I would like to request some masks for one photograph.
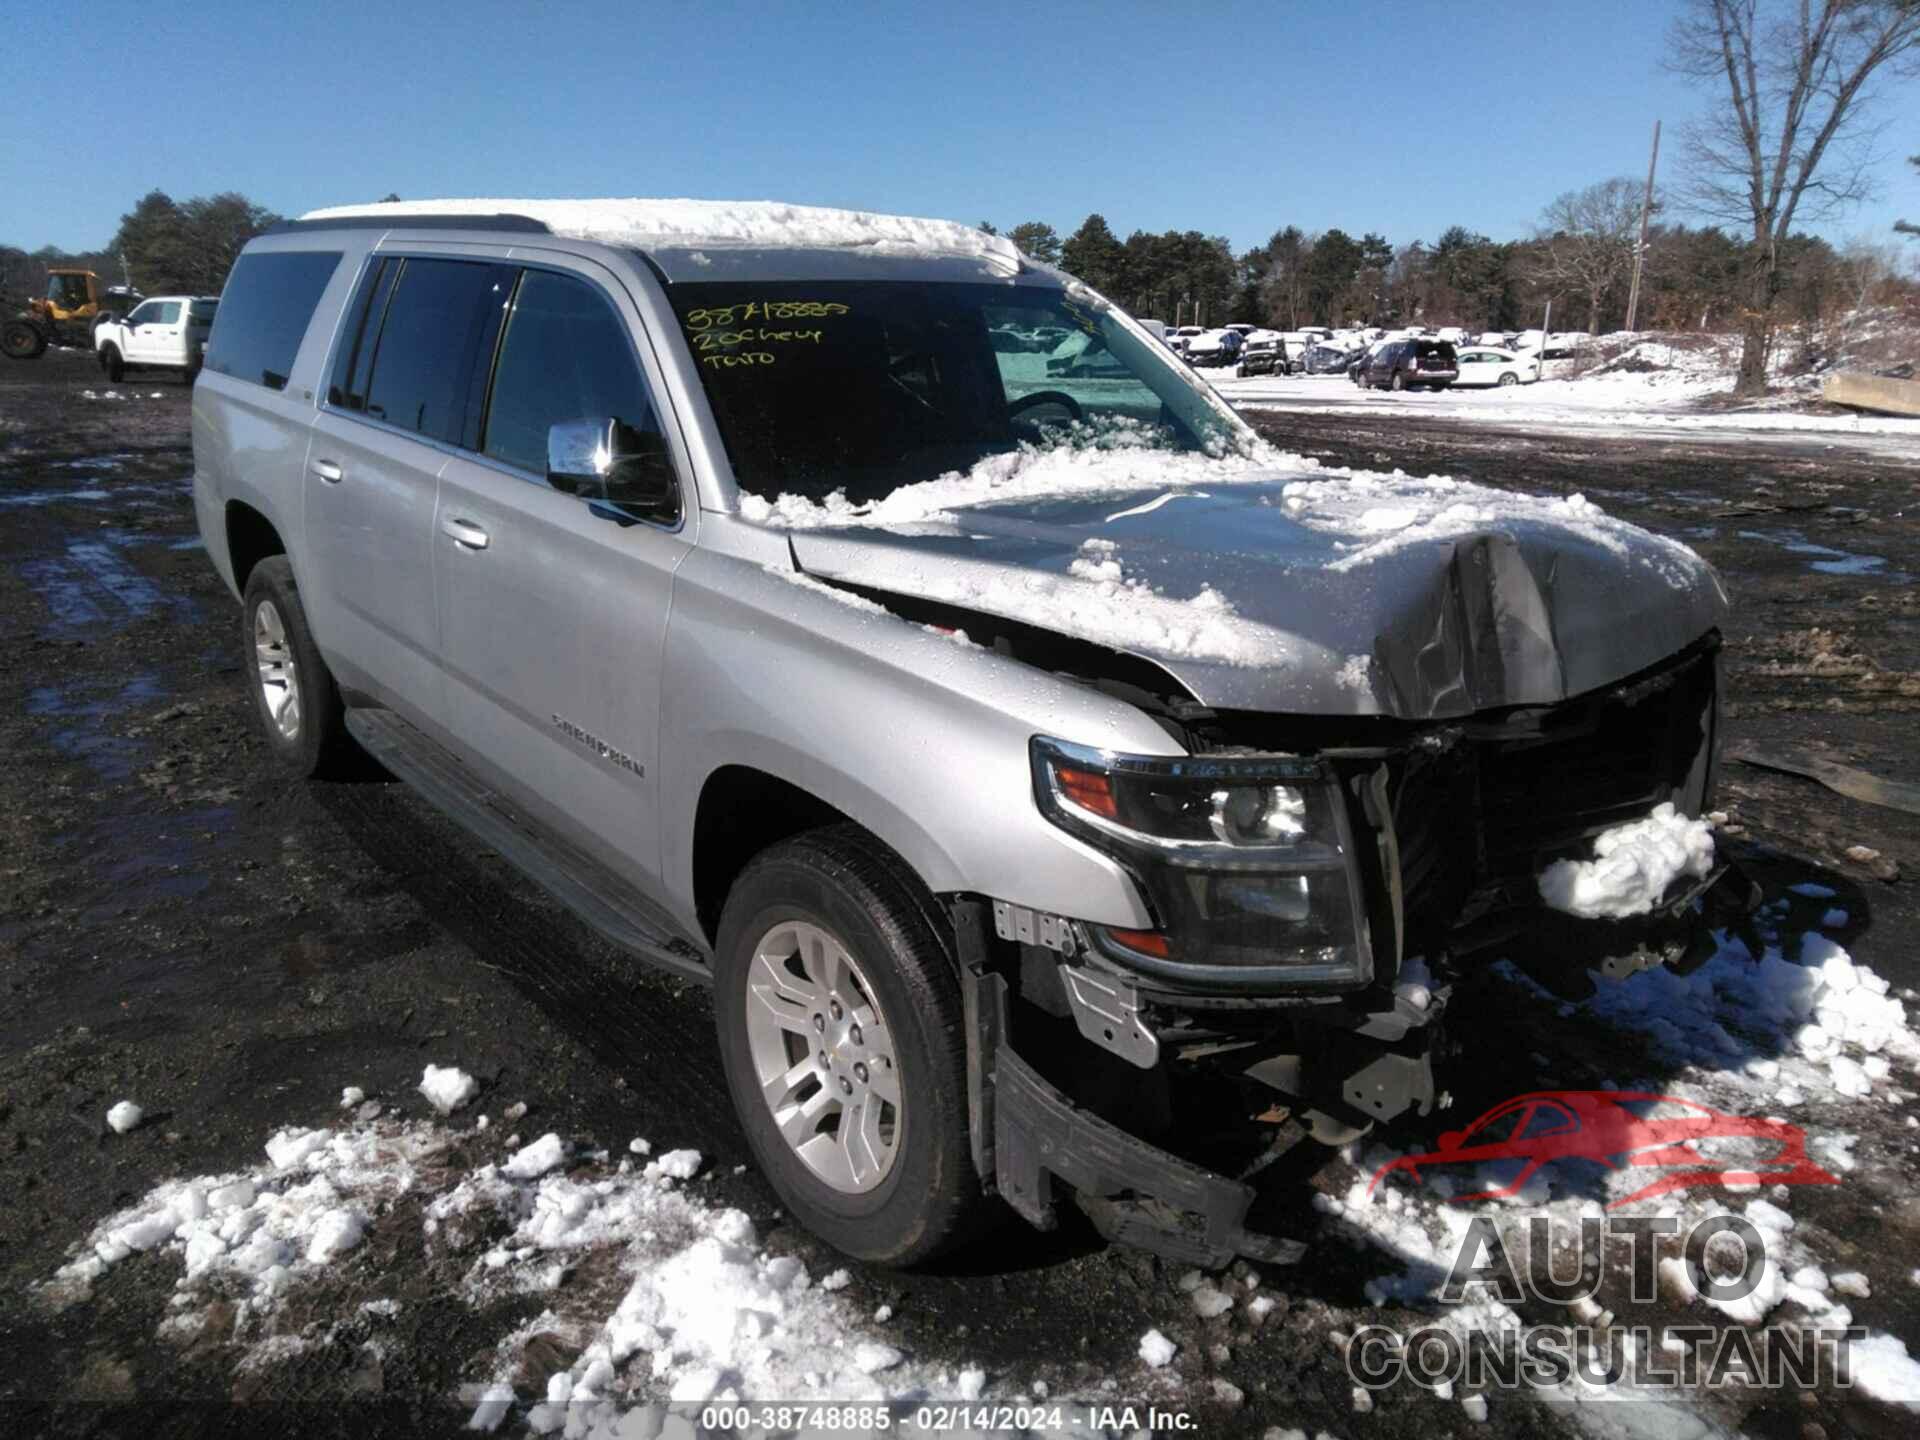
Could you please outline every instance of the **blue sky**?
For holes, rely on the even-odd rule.
[[[1461,223],[1500,239],[1525,235],[1554,195],[1615,174],[1643,175],[1652,120],[1665,119],[1667,140],[1704,102],[1656,64],[1672,3],[1476,0],[1472,3],[1044,4],[678,3],[430,3],[267,5],[251,0],[198,0],[177,6],[11,0],[0,33],[48,82],[32,102],[11,107],[0,152],[0,241],[81,249],[104,244],[138,196],[156,186],[179,198],[235,189],[282,213],[381,197],[639,195],[785,199],[1010,224],[1042,218],[1065,233],[1098,209],[1118,231],[1198,228],[1249,247],[1282,225],[1381,231],[1397,244]],[[1836,239],[1920,216],[1920,185],[1900,158],[1920,147],[1911,125],[1888,130],[1878,199],[1824,229]],[[1911,98],[1889,90],[1879,113],[1892,119]],[[1663,177],[1679,150],[1663,141]]]

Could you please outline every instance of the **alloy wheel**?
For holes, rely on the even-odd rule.
[[[756,1082],[782,1139],[815,1177],[843,1195],[869,1192],[884,1181],[897,1159],[903,1134],[902,1090],[891,1033],[874,991],[846,946],[829,931],[806,921],[785,921],[769,930],[755,947],[745,991],[747,1038]]]
[[[295,658],[289,643],[283,618],[272,600],[263,598],[254,611],[253,634],[258,680],[268,715],[280,735],[289,741],[297,738],[301,723],[301,691]]]

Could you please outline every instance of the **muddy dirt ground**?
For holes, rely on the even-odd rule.
[[[243,683],[239,613],[199,547],[190,499],[189,390],[174,378],[134,377],[111,390],[79,354],[0,368],[0,1293],[0,1431],[23,1434],[453,1428],[468,1414],[448,1397],[483,1374],[497,1337],[538,1309],[533,1298],[477,1312],[428,1261],[370,1245],[342,1282],[405,1301],[398,1318],[344,1321],[338,1339],[273,1368],[238,1373],[218,1338],[175,1348],[153,1338],[178,1269],[162,1263],[115,1266],[87,1304],[56,1312],[29,1299],[93,1225],[163,1178],[251,1166],[276,1128],[336,1123],[342,1085],[388,1097],[396,1114],[425,1114],[414,1088],[425,1063],[458,1063],[484,1083],[482,1106],[525,1101],[531,1125],[616,1149],[633,1133],[709,1156],[702,1194],[753,1215],[768,1243],[828,1269],[834,1261],[788,1223],[750,1168],[712,1051],[706,993],[634,967],[395,783],[291,784],[271,771]],[[1514,436],[1398,419],[1274,417],[1260,423],[1289,447],[1336,464],[1437,473],[1585,494],[1611,512],[1687,539],[1719,566],[1736,601],[1728,654],[1730,735],[1920,783],[1919,472],[1848,453]],[[1168,1267],[1069,1229],[1049,1238],[1010,1231],[1001,1245],[937,1274],[906,1276],[854,1267],[853,1296],[897,1307],[897,1344],[1066,1384],[1136,1372],[1135,1345],[1148,1324],[1196,1328]],[[1385,1401],[1362,1419],[1328,1335],[1362,1316],[1369,1257],[1337,1243],[1266,1279],[1287,1307],[1256,1337],[1226,1321],[1178,1362],[1244,1389],[1244,1409],[1204,1412],[1207,1434],[1257,1433],[1274,1420],[1337,1434],[1540,1433],[1560,1422],[1522,1401],[1495,1403],[1490,1425],[1473,1426],[1458,1408]],[[1817,878],[1850,913],[1844,944],[1901,988],[1920,983],[1920,819],[1835,796],[1810,782],[1729,764],[1720,796],[1749,863],[1771,886]],[[1456,1086],[1464,1104],[1543,1085],[1590,1085],[1607,1063],[1535,1015],[1493,1009],[1484,1023],[1531,1032]],[[1851,1191],[1826,1203],[1890,1278],[1855,1313],[1877,1327],[1920,1338],[1906,1286],[1920,1215],[1878,1192]],[[1829,1395],[1764,1397],[1741,1408],[1748,1434],[1901,1433],[1879,1408]],[[148,1107],[147,1123],[122,1136],[103,1123],[109,1105],[130,1095]],[[1316,1220],[1299,1186],[1267,1208],[1309,1237]],[[1550,1078],[1526,1066],[1529,1048],[1566,1057]],[[352,1343],[384,1325],[377,1353]]]

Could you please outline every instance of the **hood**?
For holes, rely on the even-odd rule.
[[[1664,660],[1721,623],[1727,600],[1712,569],[1689,548],[1606,516],[1580,497],[1540,499],[1453,481],[1281,474],[1206,485],[1135,486],[1106,493],[1029,497],[975,505],[884,528],[858,524],[796,529],[789,535],[800,569],[822,578],[930,600],[1071,635],[1153,661],[1208,707],[1281,713],[1379,715],[1414,720],[1456,717],[1503,705],[1552,703],[1617,681]]]

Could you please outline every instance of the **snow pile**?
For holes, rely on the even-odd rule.
[[[1126,420],[1069,426],[1050,444],[1024,444],[1014,450],[985,457],[970,468],[897,488],[878,500],[856,505],[838,490],[821,500],[786,493],[771,501],[749,492],[740,496],[740,514],[749,521],[791,530],[854,526],[893,527],[953,521],[955,511],[998,503],[1086,495],[1120,495],[1150,487],[1173,493],[1195,486],[1273,479],[1281,471],[1319,470],[1318,461],[1280,451],[1262,441],[1250,440],[1241,448],[1216,454],[1176,451],[1155,443],[1157,428]]]
[[[1680,815],[1672,803],[1662,803],[1644,818],[1609,829],[1594,839],[1594,859],[1554,861],[1538,878],[1539,892],[1550,907],[1584,918],[1618,918],[1649,913],[1674,881],[1684,876],[1702,878],[1710,871],[1715,853],[1710,821]]]
[[[1803,936],[1798,964],[1770,945],[1755,959],[1737,942],[1726,943],[1699,968],[1684,976],[1659,965],[1622,981],[1603,983],[1579,1007],[1607,1025],[1644,1036],[1666,1062],[1697,1067],[1742,1100],[1792,1108],[1810,1098],[1845,1099],[1862,1097],[1891,1077],[1893,1059],[1920,1066],[1920,1037],[1909,1027],[1903,1004],[1889,993],[1889,983],[1826,936]],[[1547,994],[1504,960],[1495,968],[1511,980]]]
[[[1489,531],[1502,532],[1515,524],[1543,525],[1624,559],[1632,555],[1675,588],[1687,588],[1709,572],[1705,561],[1686,545],[1613,518],[1583,496],[1538,497],[1439,476],[1416,479],[1402,475],[1357,474],[1298,480],[1285,485],[1281,502],[1290,517],[1306,527],[1335,537],[1343,552],[1328,568],[1346,572],[1415,545],[1451,540]]]
[[[111,1267],[138,1253],[164,1251],[182,1260],[188,1286],[212,1290],[216,1281],[241,1291],[244,1309],[269,1311],[289,1285],[356,1248],[373,1214],[414,1185],[418,1169],[444,1142],[424,1126],[381,1129],[358,1128],[348,1132],[283,1130],[267,1142],[270,1169],[161,1183],[134,1206],[97,1226],[74,1259],[58,1271],[45,1290],[53,1303],[66,1305],[88,1298],[92,1284]]]
[[[113,1105],[107,1113],[106,1120],[110,1128],[117,1133],[123,1134],[138,1126],[144,1117],[144,1112],[140,1106],[128,1100],[122,1100]]]
[[[975,256],[1017,271],[1021,256],[1010,240],[958,222],[768,201],[727,201],[635,198],[560,199],[452,199],[389,202],[321,208],[300,216],[307,221],[362,217],[391,218],[397,225],[416,215],[520,215],[542,222],[554,234],[620,246],[862,248],[887,253],[933,253]]]
[[[443,1114],[449,1114],[465,1105],[477,1095],[479,1087],[474,1078],[456,1067],[440,1067],[429,1064],[425,1068],[419,1090],[434,1108]]]
[[[756,1397],[875,1400],[986,1396],[990,1377],[976,1366],[921,1364],[878,1336],[865,1306],[812,1277],[799,1259],[765,1250],[745,1213],[709,1205],[684,1183],[703,1163],[697,1150],[672,1150],[644,1168],[597,1153],[568,1160],[566,1144],[551,1133],[516,1151],[502,1151],[490,1132],[456,1133],[439,1124],[371,1121],[322,1130],[284,1128],[267,1141],[269,1164],[253,1171],[164,1181],[129,1209],[101,1222],[39,1294],[58,1307],[82,1303],[108,1268],[144,1254],[168,1257],[183,1273],[157,1338],[175,1342],[216,1338],[241,1348],[234,1363],[243,1369],[284,1362],[318,1344],[313,1302],[327,1276],[355,1259],[374,1231],[419,1226],[432,1264],[458,1273],[461,1298],[481,1310],[508,1294],[540,1293],[548,1308],[497,1343],[493,1372],[465,1393],[473,1428],[487,1432],[509,1423],[517,1406],[531,1403],[525,1422],[538,1433],[627,1433],[660,1417],[630,1412],[636,1406]],[[515,1394],[542,1336],[539,1353],[572,1355],[572,1363],[539,1376],[534,1394]],[[391,1314],[391,1300],[359,1305],[358,1293],[344,1307]],[[221,1301],[235,1303],[234,1320],[215,1319]],[[562,1285],[577,1266],[593,1279]]]

